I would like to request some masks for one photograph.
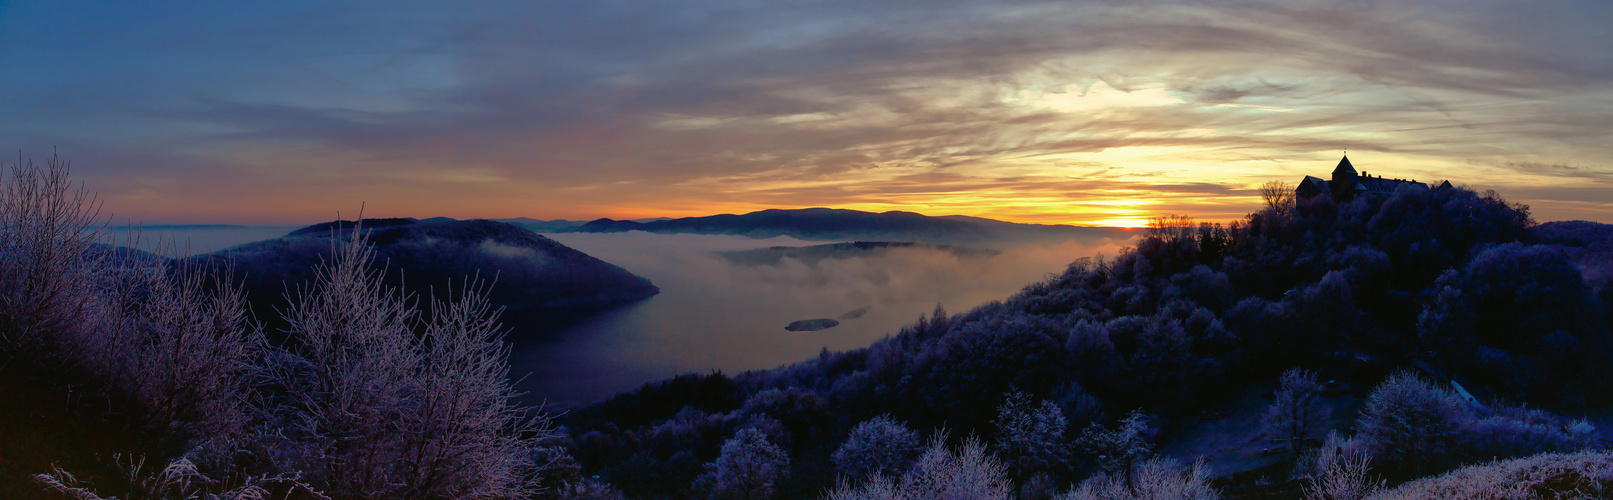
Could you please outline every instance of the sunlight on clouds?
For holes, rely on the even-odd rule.
[[[817,112],[813,113],[806,113],[778,116],[770,119],[769,121],[776,124],[788,124],[808,122],[822,122],[836,119],[836,116],[826,113]]]
[[[1116,218],[1114,219],[1106,219],[1094,221],[1092,225],[1112,227],[1137,228],[1148,227],[1148,220],[1145,218]]]
[[[1123,198],[1124,199],[1100,200],[1092,200],[1079,202],[1086,205],[1117,206],[1128,207],[1146,205],[1151,205],[1161,203],[1157,200],[1147,199]]]
[[[361,197],[377,206],[414,207],[410,216],[655,217],[817,206],[979,216],[1021,222],[1138,226],[1159,213],[1184,213],[1224,223],[1259,207],[1259,184],[1327,175],[1345,148],[1360,171],[1498,190],[1511,201],[1534,204],[1539,219],[1609,219],[1604,193],[1613,180],[1607,135],[1613,93],[1605,83],[1609,59],[1596,50],[1593,16],[1519,8],[1497,15],[1392,6],[1340,10],[1326,3],[1302,2],[1279,9],[1221,4],[1156,5],[1098,2],[1035,4],[889,4],[851,21],[807,4],[781,11],[713,5],[709,16],[664,15],[688,9],[645,4],[619,13],[614,6],[576,17],[400,8],[391,17],[332,11],[333,24],[287,31],[276,16],[233,16],[195,24],[162,17],[101,27],[220,42],[183,47],[135,43],[101,54],[84,53],[66,29],[22,50],[0,50],[19,62],[89,60],[0,86],[27,119],[0,130],[31,155],[61,144],[64,155],[91,167],[86,178],[140,219],[209,222],[247,218],[294,223]],[[93,86],[111,80],[138,84],[95,92]],[[600,7],[582,3],[572,15]]]
[[[495,183],[508,181],[506,177],[497,172],[485,169],[456,169],[427,173],[417,176],[422,180],[433,182],[470,184],[483,183]]]
[[[733,118],[669,114],[654,123],[655,127],[671,130],[692,130],[712,128],[729,123],[734,120]]]
[[[1182,104],[1182,100],[1160,86],[1153,86],[1125,91],[1116,89],[1105,81],[1096,81],[1083,85],[1069,85],[1049,91],[1023,90],[1014,92],[1004,97],[1003,101],[1008,104],[1036,111],[1044,110],[1065,113],[1100,114],[1106,111],[1128,108],[1166,106]]]

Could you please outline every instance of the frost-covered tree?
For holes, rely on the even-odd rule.
[[[41,349],[64,349],[59,344],[62,338],[84,325],[83,318],[92,295],[90,287],[100,263],[91,249],[99,234],[99,203],[82,186],[75,188],[68,179],[69,163],[53,156],[44,167],[29,161],[11,166],[0,174],[0,355],[26,352],[45,354]]]
[[[1263,416],[1263,423],[1268,437],[1285,439],[1292,454],[1297,456],[1303,441],[1318,436],[1324,429],[1331,410],[1321,402],[1323,388],[1312,372],[1295,368],[1282,373],[1279,387],[1275,392],[1273,403],[1267,408]]]
[[[1361,500],[1383,489],[1384,481],[1371,476],[1370,456],[1356,454],[1351,456],[1341,456],[1319,467],[1319,471],[1304,488],[1305,500]]]
[[[1435,468],[1452,459],[1451,452],[1457,441],[1460,423],[1467,415],[1462,401],[1447,391],[1434,386],[1409,372],[1398,372],[1376,387],[1369,395],[1356,422],[1357,438],[1365,451],[1387,466],[1401,472],[1419,472]]]
[[[1134,485],[1133,474],[1138,463],[1147,457],[1152,449],[1152,445],[1147,440],[1148,426],[1146,417],[1138,410],[1134,410],[1119,422],[1115,428],[1108,429],[1095,422],[1081,434],[1080,443],[1089,455],[1095,458],[1101,470],[1110,474],[1120,474],[1127,485]]]
[[[282,413],[290,448],[286,465],[302,471],[327,492],[340,496],[371,497],[396,492],[395,479],[403,440],[400,417],[411,410],[408,399],[414,394],[417,369],[423,362],[412,331],[418,316],[412,299],[382,282],[383,269],[375,269],[373,251],[357,230],[332,252],[332,260],[315,268],[315,283],[297,289],[284,316],[291,326],[288,332],[295,357],[287,357],[278,377],[290,391],[289,410]]]
[[[888,477],[898,477],[906,472],[919,455],[921,443],[918,433],[888,415],[882,415],[863,422],[854,427],[846,441],[831,457],[837,471],[853,483],[859,483],[876,474]]]
[[[1086,480],[1069,492],[1059,496],[1057,500],[1215,500],[1220,498],[1218,491],[1210,485],[1211,472],[1199,461],[1186,466],[1173,459],[1156,457],[1141,463],[1130,477],[1125,478],[1101,472]]]
[[[1035,405],[1028,394],[1016,391],[1008,395],[999,409],[996,425],[998,430],[997,449],[1006,466],[1010,477],[1018,481],[1024,481],[1037,474],[1049,472],[1067,462],[1067,445],[1064,438],[1067,422],[1059,406],[1046,399]]]
[[[789,457],[783,450],[768,440],[763,432],[755,428],[746,428],[724,443],[716,461],[709,465],[714,484],[712,497],[718,499],[757,500],[771,498],[779,482],[789,475]]]
[[[532,453],[536,446],[535,438],[547,434],[546,422],[534,419],[527,409],[513,403],[516,394],[509,379],[507,363],[509,348],[503,341],[503,333],[482,282],[469,279],[456,300],[431,299],[430,318],[420,345],[422,363],[417,369],[414,392],[399,429],[403,442],[401,465],[402,496],[409,498],[519,498],[531,494]]]
[[[1607,400],[1613,374],[1604,361],[1613,351],[1613,343],[1604,320],[1603,302],[1595,296],[1581,269],[1560,250],[1542,245],[1505,244],[1480,252],[1458,272],[1453,269],[1440,277],[1434,286],[1438,293],[1433,305],[1420,316],[1418,327],[1422,339],[1437,347],[1452,369],[1474,376],[1478,381],[1504,387],[1517,397],[1577,407]]]
[[[507,351],[501,333],[479,284],[467,285],[458,300],[432,301],[431,316],[421,319],[412,298],[384,283],[372,251],[357,227],[345,243],[333,251],[333,259],[317,268],[315,282],[289,298],[290,349],[275,366],[277,380],[290,395],[275,411],[280,438],[276,454],[284,468],[299,470],[329,494],[345,497],[452,498],[521,498],[531,494],[536,485],[531,453],[546,430],[512,402],[514,395],[507,378]]]
[[[81,336],[74,343],[80,352],[79,363],[137,404],[160,435],[168,436],[205,463],[205,455],[222,456],[243,440],[253,417],[250,405],[256,402],[252,381],[259,371],[264,342],[262,330],[248,320],[246,301],[240,287],[228,281],[229,270],[210,266],[177,264],[175,269],[158,257],[130,257],[103,269],[94,333]]]
[[[1541,410],[1497,405],[1483,415],[1462,424],[1462,439],[1465,456],[1473,457],[1510,458],[1549,452],[1573,452],[1595,446],[1597,441],[1597,428],[1587,420],[1563,418]]]
[[[1006,500],[1012,497],[1012,488],[1005,476],[1007,470],[998,460],[990,455],[983,443],[971,436],[955,452],[946,447],[946,435],[944,431],[934,436],[918,460],[908,472],[899,477],[876,475],[860,486],[854,485],[844,480],[826,498],[833,500]]]

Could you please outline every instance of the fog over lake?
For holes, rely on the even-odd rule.
[[[227,225],[201,226],[167,226],[161,225],[141,227],[131,226],[111,226],[102,231],[102,241],[114,245],[125,246],[154,252],[167,257],[181,257],[209,253],[246,243],[280,237],[303,226],[249,226]]]
[[[532,402],[590,402],[674,375],[719,370],[730,373],[775,367],[815,357],[822,349],[843,350],[864,347],[931,312],[938,303],[954,314],[1007,296],[1078,259],[1102,253],[1113,257],[1124,243],[1097,238],[996,248],[996,255],[964,254],[934,247],[895,248],[845,259],[824,259],[811,265],[786,257],[777,265],[743,265],[715,253],[782,246],[799,247],[834,243],[782,237],[763,239],[724,235],[632,233],[547,233],[543,235],[651,280],[662,292],[657,296],[613,309],[579,316],[562,323],[522,325],[511,322],[511,375]],[[162,255],[181,256],[211,252],[254,241],[282,236],[297,227],[233,226],[153,226],[137,230],[126,227],[108,228],[103,241],[126,246],[138,235],[137,247],[150,250],[160,241]],[[840,317],[838,326],[818,331],[786,331],[792,321]],[[858,317],[841,317],[863,308],[869,308]]]
[[[782,237],[766,239],[712,235],[670,235],[630,232],[598,234],[580,233],[545,234],[555,240],[652,280],[661,290],[660,295],[572,324],[547,343],[516,340],[511,362],[513,375],[531,372],[520,386],[534,397],[589,402],[676,374],[721,370],[730,374],[750,369],[769,368],[815,357],[822,349],[841,350],[864,347],[941,306],[959,313],[986,302],[1003,299],[1081,257],[1098,254],[1115,255],[1122,243],[1099,240],[1007,247],[994,256],[965,256],[935,248],[894,248],[879,256],[821,260],[811,267],[788,257],[779,266],[734,264],[713,252],[783,246],[807,246],[829,243]],[[820,331],[786,331],[784,327],[797,320],[836,317],[869,306],[865,315],[840,320],[840,325]]]

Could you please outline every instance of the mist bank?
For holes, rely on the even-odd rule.
[[[101,241],[110,245],[145,250],[170,258],[179,258],[211,253],[247,243],[277,238],[297,229],[302,226],[254,226],[214,224],[210,225],[133,225],[111,226],[102,231]]]

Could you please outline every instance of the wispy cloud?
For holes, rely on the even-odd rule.
[[[122,209],[156,219],[198,218],[175,186],[232,194],[207,200],[218,219],[245,216],[296,218],[309,206],[348,207],[360,198],[413,215],[566,217],[692,215],[768,206],[854,206],[1076,222],[1103,220],[1078,206],[1126,197],[1138,206],[1229,219],[1253,208],[1252,185],[1326,171],[1344,148],[1371,172],[1430,180],[1448,177],[1477,186],[1532,186],[1527,202],[1552,206],[1554,188],[1610,180],[1613,152],[1604,132],[1613,126],[1613,58],[1601,20],[1613,16],[1613,6],[1585,3],[1319,2],[889,2],[811,1],[786,4],[718,1],[653,4],[609,2],[476,2],[465,6],[264,4],[242,13],[227,7],[130,9],[128,22],[112,23],[54,4],[13,5],[0,24],[0,64],[41,69],[0,82],[0,102],[23,118],[0,126],[32,155],[54,143],[82,165],[117,165],[90,174],[110,199],[140,202]],[[1542,218],[1613,219],[1613,214],[1562,204],[1536,212]]]

